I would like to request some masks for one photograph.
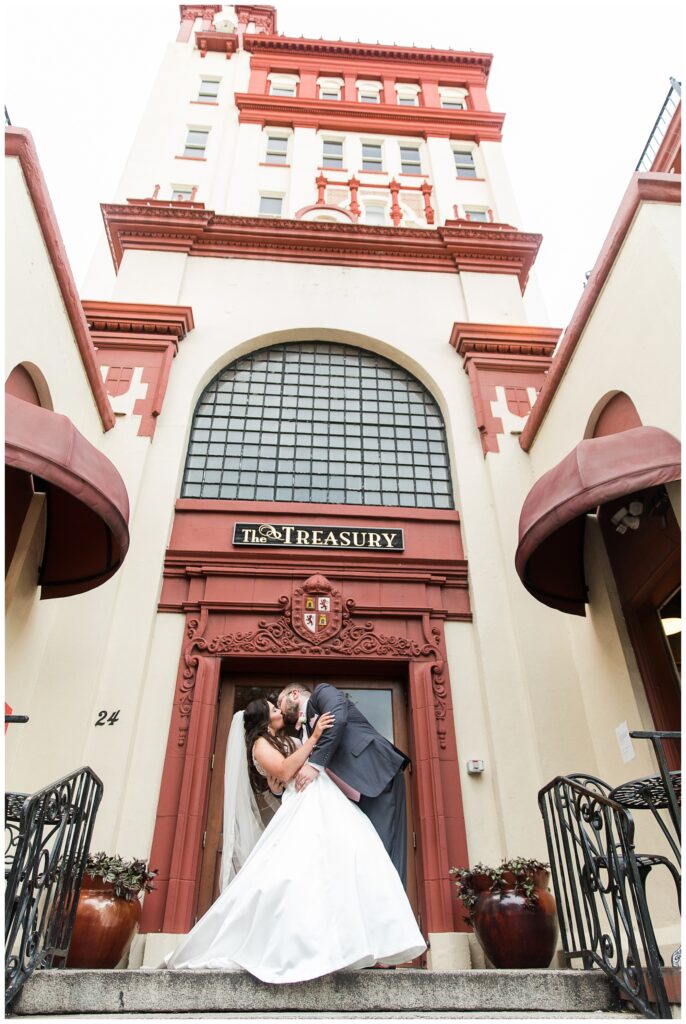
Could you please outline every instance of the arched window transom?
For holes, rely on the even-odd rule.
[[[182,491],[182,497],[444,508],[453,508],[447,445],[441,412],[427,389],[408,372],[381,356],[351,346],[322,342],[277,345],[251,353],[227,366],[211,381],[199,399],[194,417]]]

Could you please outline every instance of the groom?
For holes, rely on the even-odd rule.
[[[308,760],[296,777],[296,787],[299,791],[316,778],[320,770],[326,770],[349,797],[359,803],[360,808],[371,820],[404,884],[406,879],[406,805],[403,772],[410,759],[378,732],[344,694],[328,683],[316,685],[313,692],[298,683],[288,686],[280,693],[277,702],[286,723],[298,731],[302,727],[310,734],[319,715],[330,711],[335,717],[335,725],[323,733]]]

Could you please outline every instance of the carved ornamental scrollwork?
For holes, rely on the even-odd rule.
[[[441,749],[446,749],[446,724],[447,694],[444,673],[445,665],[441,650],[441,633],[438,627],[424,623],[424,644],[405,637],[379,633],[373,621],[354,622],[355,602],[350,598],[341,609],[340,627],[335,636],[327,634],[319,643],[304,637],[302,629],[295,630],[293,623],[297,615],[299,628],[304,595],[317,592],[330,594],[334,602],[340,596],[323,576],[313,577],[295,591],[293,604],[288,596],[279,597],[281,612],[274,620],[260,619],[255,630],[229,633],[211,638],[206,637],[207,615],[189,620],[187,627],[187,641],[183,655],[184,667],[179,688],[179,711],[181,720],[177,745],[184,747],[187,737],[200,655],[219,657],[229,655],[281,654],[310,656],[324,659],[338,657],[373,657],[431,661],[432,686],[437,735]]]

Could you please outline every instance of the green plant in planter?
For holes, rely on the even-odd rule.
[[[153,882],[159,869],[149,870],[145,861],[136,859],[124,860],[120,855],[108,855],[103,852],[99,852],[95,854],[90,854],[87,861],[86,873],[93,877],[100,877],[105,882],[113,884],[114,895],[130,902],[142,891],[149,892],[154,890]]]
[[[525,897],[525,905],[529,908],[534,908],[540,896],[536,884],[536,876],[541,872],[549,872],[549,864],[533,859],[516,857],[502,861],[498,867],[491,867],[478,863],[471,868],[459,867],[452,867],[449,872],[456,880],[457,896],[463,903],[468,913],[465,919],[468,923],[473,924],[473,913],[481,892],[499,893],[509,885],[516,893]],[[509,880],[506,875],[512,876]]]
[[[478,863],[471,868],[456,867],[449,872],[456,880],[457,895],[467,910],[466,922],[473,927],[477,938],[488,959],[496,968],[511,969],[546,968],[553,958],[558,932],[555,899],[548,889],[549,865],[534,859],[517,857],[502,861],[496,868]]]

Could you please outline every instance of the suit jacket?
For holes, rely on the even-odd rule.
[[[325,683],[316,687],[307,705],[307,722],[314,715],[330,712],[335,715],[335,725],[323,733],[308,760],[322,768],[329,768],[345,782],[365,796],[374,797],[379,795],[391,781],[395,775],[409,763],[409,758],[378,732],[348,698],[333,686]]]

